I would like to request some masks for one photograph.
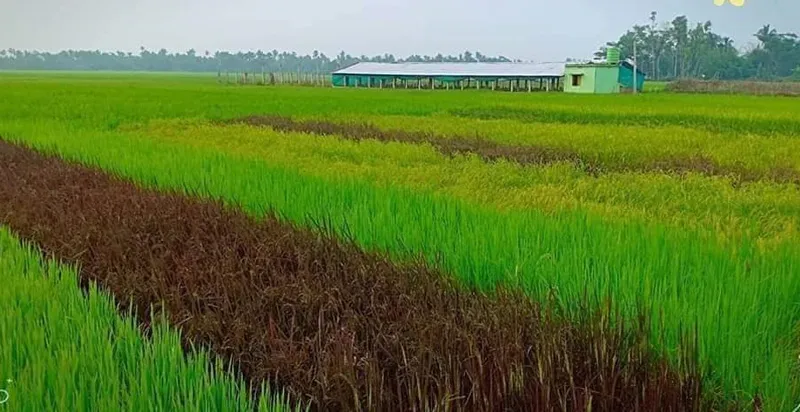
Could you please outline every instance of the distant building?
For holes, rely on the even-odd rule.
[[[565,70],[564,91],[570,93],[585,93],[602,94],[626,92],[633,91],[635,82],[637,91],[642,91],[646,76],[643,72],[637,69],[635,78],[633,65],[627,61],[615,62],[599,62],[572,64],[567,64]]]
[[[565,62],[557,63],[358,63],[332,73],[332,85],[340,87],[405,88],[434,89],[447,89],[466,88],[520,91],[547,90],[561,90],[565,67]]]
[[[636,89],[641,91],[645,80],[645,74],[639,69],[635,77],[632,64],[627,61],[619,61],[619,50],[611,48],[608,52],[607,59],[602,61],[583,63],[379,63],[358,63],[332,73],[331,78],[333,87],[441,89],[482,89],[520,91],[563,91],[571,93],[619,93],[633,90],[635,78]]]

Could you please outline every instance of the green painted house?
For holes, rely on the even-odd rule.
[[[637,91],[642,91],[645,80],[645,74],[637,68],[635,77],[633,65],[625,60],[617,63],[604,62],[572,64],[567,64],[565,70],[564,91],[570,93],[604,94],[613,93],[628,92],[634,90],[634,79]]]

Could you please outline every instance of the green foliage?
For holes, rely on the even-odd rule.
[[[152,326],[150,338],[144,338],[131,316],[120,317],[112,300],[92,284],[84,294],[78,286],[76,269],[42,258],[38,250],[20,243],[7,229],[0,226],[0,276],[3,280],[0,296],[3,306],[0,316],[0,388],[8,391],[9,398],[6,404],[0,406],[16,411],[109,411],[120,410],[143,411],[203,410],[212,411],[291,411],[281,394],[271,395],[267,388],[256,405],[250,400],[246,387],[223,370],[218,361],[199,351],[186,356],[181,348],[180,335],[165,325],[163,319]]]
[[[619,47],[623,58],[633,58],[633,44],[637,46],[637,59],[642,69],[653,79],[701,78],[726,80],[755,78],[766,79],[774,79],[790,76],[792,71],[800,62],[800,41],[795,33],[779,33],[769,25],[765,25],[754,34],[760,43],[755,48],[743,54],[738,51],[731,38],[713,32],[711,21],[697,23],[692,27],[686,16],[679,16],[667,23],[658,23],[657,12],[650,14],[650,25],[635,25],[624,33],[618,40],[609,42],[595,54],[599,57],[603,57],[607,46]]]
[[[315,50],[311,55],[299,55],[293,52],[273,50],[265,52],[261,50],[234,53],[223,51],[197,53],[193,48],[183,53],[177,52],[171,53],[164,49],[157,51],[150,51],[142,47],[138,53],[88,51],[90,50],[67,50],[56,53],[9,49],[0,51],[0,70],[104,70],[165,72],[169,71],[188,72],[211,72],[226,71],[312,73],[326,73],[359,62],[478,62],[508,62],[512,60],[502,56],[493,57],[467,51],[456,56],[438,54],[434,56],[411,55],[405,58],[397,58],[390,54],[371,56],[352,56],[343,52],[332,58]]]

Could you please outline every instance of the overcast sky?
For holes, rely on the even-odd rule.
[[[669,20],[684,13],[692,22],[711,19],[718,33],[734,38],[739,48],[753,42],[752,34],[767,22],[781,31],[800,32],[800,0],[748,0],[744,7],[715,6],[713,0],[345,0],[0,0],[0,48],[33,49],[53,51],[64,49],[90,49],[136,51],[142,46],[151,49],[214,51],[219,50],[288,50],[306,54],[316,49],[331,56],[342,50],[355,55],[392,53],[396,55],[447,53],[456,54],[468,49],[488,54],[538,61],[562,60],[567,57],[586,58],[607,40],[613,40],[635,23],[646,24],[650,11],[658,11],[660,20]]]

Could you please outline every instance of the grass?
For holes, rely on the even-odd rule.
[[[69,410],[76,411],[103,410],[141,410],[164,411],[179,409],[218,411],[287,411],[292,410],[280,394],[271,395],[268,389],[256,404],[252,401],[246,387],[241,381],[232,378],[215,358],[200,350],[186,355],[182,349],[179,334],[162,321],[153,323],[149,338],[143,337],[135,320],[129,316],[120,316],[113,300],[92,283],[84,292],[78,286],[78,272],[76,268],[43,258],[37,249],[21,242],[6,227],[0,227],[0,273],[4,285],[0,290],[3,309],[0,313],[0,375],[3,389],[8,390],[9,398],[4,407],[17,411]]]
[[[765,396],[766,410],[790,410],[800,393],[795,373],[798,272],[796,187],[761,181],[735,187],[727,179],[704,176],[665,176],[652,173],[614,173],[600,178],[582,175],[579,169],[565,164],[523,168],[509,163],[488,164],[477,158],[444,156],[429,146],[369,141],[353,142],[243,127],[216,127],[208,122],[254,114],[287,115],[300,118],[351,119],[364,117],[381,127],[459,130],[458,122],[500,132],[491,139],[548,140],[554,145],[562,137],[554,129],[583,130],[587,137],[570,139],[568,145],[626,162],[647,158],[649,137],[656,154],[703,152],[734,165],[737,148],[749,148],[743,164],[754,169],[772,167],[771,158],[788,167],[798,167],[791,143],[798,130],[796,100],[772,97],[653,94],[637,96],[588,96],[507,94],[470,91],[447,92],[289,88],[239,88],[193,84],[181,80],[145,81],[132,76],[103,82],[53,80],[42,76],[22,81],[7,77],[0,92],[0,135],[70,159],[95,165],[148,186],[220,199],[259,217],[274,209],[283,219],[307,225],[326,220],[341,236],[350,236],[367,249],[388,251],[396,259],[406,259],[421,252],[466,284],[489,290],[499,283],[516,287],[539,300],[554,293],[568,309],[588,290],[594,296],[610,295],[630,317],[640,303],[651,309],[654,345],[680,360],[682,333],[697,328],[700,364],[708,370],[710,387],[732,397]],[[457,116],[483,113],[500,118],[486,121]]]

